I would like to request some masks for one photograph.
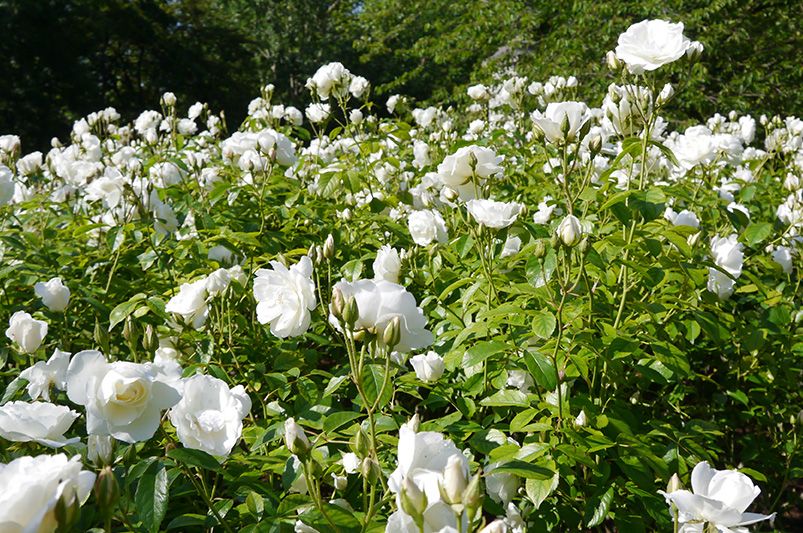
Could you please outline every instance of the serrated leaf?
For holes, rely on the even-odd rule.
[[[219,463],[214,457],[203,451],[187,448],[175,448],[167,452],[167,456],[187,466],[192,466],[212,471],[220,471],[221,467]]]
[[[484,406],[528,406],[529,402],[526,394],[516,389],[509,389],[505,390],[501,390],[488,397],[481,400],[480,404]]]
[[[772,224],[765,222],[759,223],[750,223],[745,229],[742,236],[745,242],[748,246],[754,246],[760,243],[766,239],[772,234],[773,228]]]
[[[472,367],[484,361],[493,355],[505,350],[507,346],[504,342],[496,341],[483,341],[478,343],[471,348],[467,350],[463,358],[462,363],[464,367]]]
[[[528,350],[524,356],[524,362],[537,385],[545,389],[551,391],[557,387],[557,377],[554,366],[551,360],[536,350]]]
[[[135,502],[138,515],[145,529],[153,532],[158,531],[166,513],[169,494],[167,470],[161,465],[155,472],[144,475],[140,480],[138,484],[135,496]]]
[[[534,479],[536,478],[527,479],[525,483],[525,489],[526,493],[532,502],[535,509],[538,509],[543,502],[557,487],[559,483],[559,473],[555,472],[551,478],[547,479]]]
[[[7,403],[11,398],[29,382],[22,378],[17,377],[7,386],[5,391],[0,401],[0,405]]]
[[[382,388],[385,377],[385,366],[377,364],[368,364],[363,368],[362,375],[362,380],[363,390],[369,403],[376,403],[377,407],[381,407],[389,401],[392,394],[393,387],[390,381],[385,386],[383,392]],[[382,397],[378,397],[381,391]]]
[[[585,525],[588,527],[595,527],[602,523],[607,515],[613,500],[614,490],[613,486],[610,486],[602,496],[597,504],[594,508],[590,518]]]
[[[550,338],[556,327],[556,320],[554,315],[549,311],[543,308],[543,310],[536,312],[532,321],[532,329],[534,334],[542,339],[546,339]]]
[[[363,416],[361,413],[351,411],[335,412],[325,418],[323,425],[323,429],[324,433],[330,433],[335,431],[345,425]]]
[[[506,473],[515,475],[527,479],[551,480],[556,472],[547,467],[534,464],[519,460],[514,460],[502,464],[493,469],[493,473]]]

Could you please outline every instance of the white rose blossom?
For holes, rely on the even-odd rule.
[[[697,464],[692,471],[691,478],[692,491],[686,490],[676,490],[669,493],[663,493],[668,503],[675,504],[679,514],[679,521],[683,526],[682,531],[689,533],[703,530],[703,523],[712,524],[719,532],[747,532],[745,526],[773,518],[776,514],[768,515],[745,512],[760,492],[760,488],[754,485],[748,476],[735,470],[717,470],[710,467],[706,461]]]
[[[709,269],[708,290],[717,294],[720,299],[728,299],[734,291],[735,284],[734,280],[740,277],[742,270],[744,256],[742,251],[743,245],[738,242],[736,233],[726,237],[713,236],[711,240],[711,250],[714,262],[721,270],[711,267]]]
[[[41,320],[35,319],[28,313],[22,311],[18,311],[11,316],[9,322],[9,326],[5,333],[7,338],[16,343],[24,353],[33,353],[39,348],[48,331],[48,324]]]
[[[586,103],[573,101],[548,103],[545,112],[535,111],[532,115],[532,120],[543,133],[548,141],[555,144],[574,141],[582,132],[583,128],[592,117]]]
[[[387,245],[383,245],[377,252],[376,258],[373,264],[374,280],[383,280],[395,283],[399,283],[399,278],[401,267],[401,259],[398,250]]]
[[[436,382],[443,374],[445,367],[443,358],[434,351],[429,351],[425,354],[419,354],[410,358],[410,363],[414,368],[417,378],[426,383]]]
[[[303,256],[298,263],[288,268],[278,261],[270,261],[272,269],[260,269],[256,271],[253,291],[257,304],[257,320],[262,324],[269,323],[271,333],[280,338],[294,337],[304,334],[310,326],[311,318],[310,312],[317,306],[314,283],[311,278],[313,271],[312,263],[308,256]]]
[[[333,290],[340,290],[344,298],[354,297],[360,315],[354,325],[354,330],[366,329],[381,333],[394,317],[400,317],[400,340],[393,350],[403,353],[429,346],[434,342],[433,334],[426,327],[427,322],[422,309],[418,307],[414,296],[401,285],[383,280],[360,280],[353,282],[341,281],[335,284]],[[334,316],[330,314],[330,320],[337,328],[341,327]]]
[[[69,458],[63,454],[19,457],[6,464],[0,463],[0,530],[11,532],[54,532],[58,526],[55,509],[63,494],[75,494],[79,505],[85,503],[89,496],[95,481],[96,474],[83,470],[79,455]]]
[[[33,441],[48,447],[55,448],[78,442],[81,438],[77,437],[68,439],[63,435],[80,415],[67,407],[44,402],[31,402],[13,401],[0,406],[0,437],[13,442],[26,442]]]
[[[177,376],[164,374],[166,367],[150,363],[140,364],[120,361],[109,363],[101,352],[87,349],[74,355],[67,372],[67,395],[72,402],[86,407],[87,434],[110,435],[119,440],[130,443],[148,440],[154,435],[160,423],[162,412],[179,402],[181,395],[175,384]]]
[[[40,297],[44,305],[50,310],[56,312],[62,312],[68,307],[70,296],[70,292],[69,288],[65,286],[60,277],[55,277],[46,282],[37,282],[34,287],[36,295]]]
[[[169,410],[169,418],[175,428],[179,439],[185,447],[204,451],[215,456],[227,456],[240,438],[243,426],[242,421],[251,409],[251,401],[241,384],[231,389],[224,381],[211,376],[199,374],[183,380],[183,394],[181,400]]]
[[[684,56],[691,42],[683,35],[684,23],[672,23],[658,19],[656,20],[644,20],[632,25],[618,37],[618,44],[615,50],[616,57],[624,62],[630,72],[636,74],[655,70]]]
[[[50,387],[54,385],[57,390],[66,390],[66,376],[71,354],[71,353],[56,349],[47,362],[43,361],[39,361],[30,367],[22,371],[19,377],[28,381],[27,391],[31,399],[35,400],[41,397],[46,401],[50,402]]]
[[[442,243],[447,241],[448,235],[445,223],[439,212],[425,209],[411,212],[408,217],[408,228],[412,237],[414,242],[420,246],[426,246],[435,241]]]
[[[465,204],[468,211],[478,224],[494,229],[500,229],[508,227],[515,222],[524,206],[516,202],[501,202],[483,199],[472,199]]]

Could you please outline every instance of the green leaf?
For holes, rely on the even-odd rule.
[[[323,424],[323,429],[324,433],[330,433],[335,431],[341,427],[363,416],[362,413],[350,411],[344,411],[342,412],[336,412],[326,417],[326,418]]]
[[[17,377],[7,386],[5,391],[0,402],[0,406],[6,403],[14,397],[16,393],[24,387],[28,382],[28,381],[22,378]]]
[[[535,350],[529,348],[523,358],[525,364],[537,385],[545,389],[551,391],[556,389],[557,385],[557,377],[553,363],[546,356]]]
[[[747,245],[752,247],[760,243],[766,239],[772,234],[773,228],[772,224],[765,222],[759,223],[750,223],[745,229],[742,236]]]
[[[138,307],[140,302],[146,298],[146,294],[139,293],[127,301],[116,306],[111,312],[109,316],[110,325],[109,326],[109,332],[113,329],[115,325],[123,321]]]
[[[470,367],[478,364],[489,358],[489,357],[505,350],[507,346],[504,342],[498,341],[484,341],[478,343],[471,348],[467,350],[463,358],[462,363],[464,367]]]
[[[144,528],[148,531],[158,531],[166,513],[168,501],[169,493],[167,470],[161,464],[155,472],[147,474],[141,478],[138,484],[135,496],[135,505]]]
[[[519,460],[515,460],[504,463],[493,469],[493,473],[506,473],[515,475],[526,479],[547,480],[552,480],[556,473],[548,467],[536,465]]]
[[[526,394],[516,389],[509,389],[505,390],[501,390],[488,397],[481,400],[480,404],[484,406],[529,406],[529,402]]]
[[[167,452],[167,456],[174,460],[187,466],[192,466],[213,471],[220,471],[221,467],[219,462],[215,458],[204,451],[187,448],[175,448]]]
[[[538,509],[543,502],[557,487],[559,483],[559,473],[555,472],[551,478],[547,479],[539,479],[531,478],[526,480],[525,487],[526,493],[533,503],[535,508]]]
[[[614,492],[613,486],[610,486],[600,499],[595,508],[593,508],[593,513],[587,522],[585,527],[595,527],[602,523],[607,515],[613,500]]]
[[[556,320],[553,314],[545,308],[543,310],[536,312],[532,321],[532,330],[535,335],[543,339],[549,339],[556,328]]]
[[[374,364],[368,364],[363,368],[362,375],[362,386],[369,403],[377,403],[377,407],[382,407],[389,401],[393,391],[393,387],[390,379],[382,392],[383,381],[385,378],[385,369],[384,365]],[[378,397],[381,391],[382,397]]]

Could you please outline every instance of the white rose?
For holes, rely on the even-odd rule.
[[[726,238],[717,236],[712,237],[711,244],[711,250],[714,263],[727,273],[713,267],[709,268],[709,277],[707,285],[708,290],[717,294],[720,299],[728,299],[733,292],[735,285],[734,278],[740,278],[743,262],[742,244],[737,242],[737,235],[734,234]]]
[[[549,103],[543,113],[536,111],[532,114],[532,120],[543,132],[547,140],[552,143],[570,142],[576,139],[581,130],[591,117],[590,111],[585,103],[572,101]]]
[[[495,229],[499,229],[507,227],[514,223],[524,206],[522,204],[514,202],[499,202],[491,200],[481,199],[482,200],[473,199],[466,203],[467,210],[478,224]]]
[[[168,301],[165,307],[165,311],[169,313],[175,313],[179,315],[183,318],[185,324],[190,324],[196,329],[201,328],[205,322],[209,312],[206,300],[208,295],[206,288],[207,279],[201,279],[191,283],[185,283],[181,285],[179,292]]]
[[[766,515],[745,512],[761,491],[759,487],[755,486],[749,477],[735,470],[714,470],[704,460],[696,465],[691,474],[691,483],[693,492],[686,490],[676,490],[664,495],[667,500],[675,505],[679,513],[679,522],[683,524],[690,522],[707,522],[714,526],[717,531],[743,531],[745,526],[773,518],[776,514]]]
[[[303,256],[298,263],[288,268],[278,261],[270,261],[272,269],[260,269],[256,271],[253,291],[257,304],[257,320],[262,324],[270,323],[270,332],[280,338],[294,337],[305,333],[309,327],[311,320],[310,312],[317,306],[314,283],[311,279],[313,268],[311,260],[307,256]]]
[[[500,165],[504,158],[498,155],[491,149],[474,145],[459,148],[455,153],[448,156],[438,165],[437,173],[443,185],[457,191],[464,200],[474,198],[474,185],[471,181],[473,175],[480,179],[485,179],[493,177],[501,177],[505,171]]]
[[[39,361],[32,366],[22,371],[19,377],[28,381],[27,391],[31,399],[35,400],[41,397],[50,402],[50,386],[53,385],[59,390],[65,390],[66,386],[66,375],[71,353],[56,349],[53,354],[47,362]]]
[[[28,403],[20,401],[13,401],[0,406],[0,437],[13,442],[25,442],[34,441],[48,447],[55,448],[79,442],[79,437],[67,439],[64,434],[81,414],[66,407],[44,402],[36,402]]]
[[[369,81],[365,78],[361,76],[354,76],[349,85],[349,92],[356,98],[361,98],[365,94],[368,89],[370,85]]]
[[[426,246],[435,241],[442,243],[446,242],[448,238],[445,222],[439,212],[432,210],[418,210],[410,213],[408,217],[408,228],[415,243],[421,246]]]
[[[17,169],[20,174],[26,176],[30,175],[40,170],[42,165],[42,159],[43,155],[40,151],[35,151],[21,158],[17,163]]]
[[[168,379],[157,365],[120,362],[108,363],[104,355],[98,351],[87,350],[75,354],[69,366],[67,374],[67,393],[70,400],[76,404],[86,406],[87,434],[108,435],[125,442],[132,443],[150,439],[159,427],[162,411],[175,405],[181,398],[180,392],[173,386],[164,381]]]
[[[480,101],[488,99],[490,95],[486,86],[481,84],[479,84],[468,87],[467,92],[468,95],[471,99]]]
[[[224,292],[228,287],[231,280],[231,276],[228,270],[223,268],[219,268],[208,276],[205,280],[205,288],[209,295],[214,296]]]
[[[352,474],[357,473],[361,464],[361,460],[359,458],[355,453],[351,452],[347,452],[342,455],[341,461],[344,467],[344,471],[348,474]]]
[[[352,75],[340,62],[334,62],[323,66],[318,69],[311,79],[313,86],[320,98],[325,99],[331,95],[343,97],[348,93],[350,82]]]
[[[384,280],[398,284],[401,267],[401,260],[398,250],[387,245],[383,245],[377,252],[376,258],[373,264],[374,280]]]
[[[677,213],[669,207],[667,207],[663,216],[675,226],[687,226],[695,228],[699,228],[700,223],[696,214],[688,210],[682,210],[681,212]]]
[[[0,463],[0,525],[3,531],[16,532],[53,532],[58,527],[54,509],[62,495],[75,494],[80,505],[88,499],[96,477],[94,473],[83,470],[79,455],[69,459],[63,454],[52,455],[26,456],[17,458],[7,464]]]
[[[565,246],[573,246],[579,243],[583,235],[583,230],[579,219],[573,215],[567,215],[560,223],[557,228],[556,233]]]
[[[772,257],[773,261],[780,265],[785,274],[791,274],[793,267],[793,251],[791,248],[784,246],[779,246],[772,252]]]
[[[418,307],[414,296],[401,285],[383,280],[360,280],[353,282],[341,281],[335,284],[334,290],[340,290],[344,298],[354,297],[358,308],[359,316],[354,326],[354,330],[367,329],[381,334],[394,317],[400,317],[401,333],[399,343],[393,348],[398,352],[403,353],[429,346],[434,340],[432,333],[425,329],[427,322],[422,309]],[[339,328],[341,326],[331,314],[329,320]]]
[[[0,164],[0,206],[7,204],[14,198],[16,186],[13,180],[13,173],[4,165]]]
[[[442,434],[435,432],[415,432],[414,422],[402,425],[399,432],[398,455],[398,465],[388,480],[388,487],[396,496],[397,511],[388,518],[387,531],[412,532],[418,531],[411,517],[402,511],[401,500],[401,493],[403,482],[408,484],[412,482],[419,491],[426,495],[427,506],[423,514],[425,531],[441,531],[444,527],[448,531],[454,531],[457,525],[454,512],[441,498],[440,486],[444,481],[444,473],[450,460],[457,461],[464,477],[468,479],[469,469],[468,461],[451,440],[446,439]]]
[[[522,242],[520,237],[514,236],[508,236],[503,246],[503,249],[500,255],[502,258],[510,256],[517,254],[520,250]]]
[[[57,277],[51,279],[47,282],[37,282],[34,287],[36,295],[40,297],[44,305],[53,312],[61,312],[65,310],[69,304],[70,292],[69,288],[63,285],[62,279]]]
[[[501,461],[488,464],[485,468],[485,472],[484,476],[486,493],[495,501],[507,505],[515,496],[520,484],[519,478],[515,475],[501,472],[494,474],[494,470],[503,464]]]
[[[306,116],[313,124],[317,124],[322,122],[326,120],[329,116],[331,112],[331,108],[329,104],[315,103],[308,106],[306,110]]]
[[[251,401],[241,384],[231,389],[224,381],[210,376],[199,374],[183,380],[183,398],[169,411],[169,418],[175,428],[179,439],[185,447],[204,451],[214,456],[227,456],[241,436],[243,426],[242,421],[251,409]]]
[[[630,26],[618,39],[618,45],[615,50],[616,57],[626,64],[629,71],[635,74],[640,74],[646,71],[653,71],[664,65],[675,61],[683,56],[689,47],[690,42],[683,34],[684,27],[683,23],[672,23],[662,20],[644,20]]]
[[[434,351],[430,351],[425,354],[419,354],[410,358],[410,362],[414,369],[417,377],[423,382],[428,383],[437,381],[443,374],[445,367],[443,358]]]
[[[39,348],[48,331],[48,325],[46,322],[32,318],[30,314],[22,311],[18,311],[9,319],[9,326],[5,333],[8,338],[17,344],[24,353],[33,353]]]

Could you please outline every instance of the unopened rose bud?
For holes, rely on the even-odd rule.
[[[103,466],[111,465],[113,462],[113,441],[111,437],[107,435],[89,435],[87,439],[87,458],[96,465]]]
[[[145,329],[142,341],[143,347],[147,353],[152,354],[159,348],[159,340],[154,327],[150,324],[148,324]]]
[[[339,476],[332,472],[333,484],[336,490],[342,491],[346,489],[348,484],[347,478],[344,476]]]
[[[381,471],[380,467],[376,460],[367,456],[362,462],[360,466],[360,473],[369,483],[374,484],[379,478]]]
[[[75,489],[72,485],[68,485],[63,492],[61,496],[57,501],[55,507],[54,512],[58,525],[59,530],[64,531],[72,531],[80,516],[80,503]]]
[[[590,241],[588,237],[584,237],[581,241],[578,247],[581,253],[585,253],[588,249],[590,245]]]
[[[443,474],[443,481],[439,488],[443,501],[450,505],[460,504],[468,483],[462,464],[461,457],[455,456],[450,456]]]
[[[480,481],[481,473],[477,472],[471,479],[463,492],[462,501],[467,513],[469,524],[473,522],[476,515],[482,509],[483,495]]]
[[[370,454],[370,449],[368,437],[365,433],[361,427],[357,431],[352,439],[352,448],[358,457],[366,457]]]
[[[176,97],[174,93],[170,92],[165,92],[161,98],[161,103],[168,107],[173,107],[176,103]]]
[[[287,448],[292,453],[300,458],[305,457],[309,452],[311,448],[311,445],[302,428],[295,422],[294,418],[288,418],[284,425],[285,433],[284,437]]]
[[[475,171],[478,163],[478,160],[474,151],[470,151],[469,154],[468,158],[469,162],[469,165],[473,172]]]
[[[343,321],[343,314],[345,303],[343,295],[339,288],[335,287],[333,290],[331,301],[331,312],[334,317],[339,321]]]
[[[670,479],[667,485],[666,492],[669,494],[678,490],[682,490],[683,486],[679,477],[676,472]]]
[[[657,104],[662,105],[666,103],[674,94],[674,89],[670,83],[666,83],[660,92],[657,98]]]
[[[533,256],[538,259],[540,259],[544,257],[546,253],[546,247],[542,239],[535,242],[533,252]]]
[[[386,326],[383,335],[383,342],[388,347],[389,351],[399,343],[401,335],[401,331],[400,316],[395,316]]]
[[[347,296],[344,301],[342,316],[345,323],[351,330],[359,318],[359,311],[358,306],[356,300],[353,296]]]
[[[108,515],[112,514],[119,498],[120,494],[119,485],[113,471],[110,466],[105,466],[97,476],[94,487],[95,497],[101,511],[104,515]]]
[[[611,50],[606,53],[606,63],[608,67],[611,71],[617,71],[621,69],[621,62],[617,56],[616,56],[615,52]]]
[[[581,411],[575,419],[574,424],[575,426],[580,427],[584,427],[587,423],[587,417],[583,409]]]
[[[602,138],[599,134],[592,136],[589,141],[588,146],[590,152],[592,156],[597,154],[601,151],[602,145]]]
[[[93,335],[95,341],[100,349],[103,353],[109,353],[109,338],[108,333],[105,328],[101,327],[100,323],[96,319]]]
[[[406,475],[402,481],[400,495],[402,511],[411,517],[421,527],[423,523],[423,516],[428,504],[426,494]]]
[[[317,246],[313,244],[308,248],[307,255],[310,259],[310,260],[314,265],[318,265],[320,263],[321,257],[319,257],[318,252]]]
[[[138,332],[133,318],[130,314],[124,321],[123,334],[124,339],[131,344],[136,344],[138,337]]]
[[[335,245],[333,237],[330,233],[327,237],[323,246],[323,256],[325,259],[330,260],[334,257],[335,249]]]
[[[704,48],[703,44],[698,41],[692,41],[687,49],[686,54],[689,59],[693,64],[699,61],[702,55]]]
[[[568,215],[561,222],[558,227],[556,233],[564,245],[568,247],[571,247],[579,243],[582,238],[582,228],[579,219],[573,215]]]

